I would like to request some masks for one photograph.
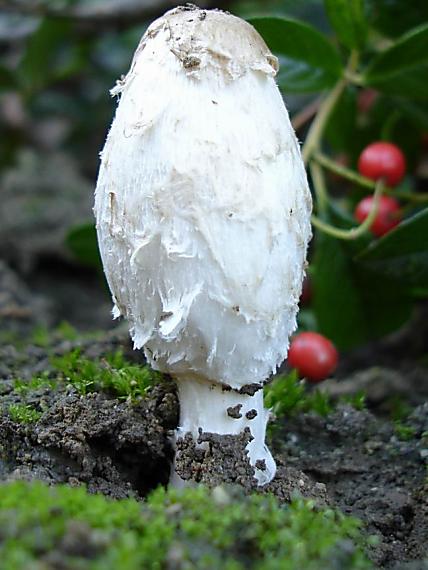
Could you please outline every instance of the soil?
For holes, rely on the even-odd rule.
[[[378,566],[391,568],[403,568],[402,561],[425,558],[428,541],[428,500],[425,462],[427,441],[421,437],[428,427],[428,403],[415,408],[405,423],[414,429],[414,437],[407,441],[400,441],[391,422],[377,417],[368,410],[358,411],[348,405],[341,405],[326,418],[311,414],[299,415],[277,427],[274,439],[274,450],[284,456],[287,464],[301,470],[313,480],[323,482],[326,487],[330,503],[340,508],[344,513],[353,515],[366,522],[368,532],[377,537],[378,544],[372,550],[371,557]]]
[[[0,263],[0,409],[0,479],[41,479],[50,483],[85,484],[91,492],[100,492],[115,498],[132,496],[142,500],[155,486],[168,484],[173,457],[171,435],[178,422],[178,403],[174,384],[169,381],[151,388],[145,398],[136,404],[118,399],[106,393],[79,394],[72,386],[62,384],[41,387],[25,397],[13,389],[13,379],[29,380],[33,375],[52,372],[49,355],[67,353],[78,345],[88,358],[97,358],[121,347],[128,359],[143,363],[141,355],[133,351],[124,327],[115,328],[107,322],[109,298],[101,281],[96,276],[76,271],[65,258],[52,257],[49,264],[45,261],[34,263],[32,274]],[[378,537],[369,554],[376,566],[396,570],[426,568],[428,536],[428,489],[426,476],[428,417],[426,365],[422,359],[426,345],[413,341],[414,327],[398,336],[346,356],[336,379],[321,386],[334,397],[352,394],[363,388],[368,394],[368,409],[358,410],[341,403],[326,419],[311,413],[276,421],[272,431],[270,445],[278,465],[277,477],[266,487],[258,490],[244,450],[250,434],[244,433],[237,437],[202,433],[200,437],[203,449],[187,436],[177,443],[176,469],[182,478],[216,485],[222,482],[240,484],[249,492],[271,492],[282,502],[297,493],[337,508],[364,521],[368,534]],[[98,337],[81,335],[74,341],[52,335],[49,347],[37,345],[31,335],[34,327],[43,324],[52,330],[65,317],[80,329],[100,329]],[[26,424],[12,421],[7,411],[10,405],[22,402],[29,404],[42,414],[38,421]],[[411,437],[401,440],[390,415],[405,404],[410,408],[405,421]],[[418,337],[428,338],[426,321],[419,314]],[[220,447],[226,458],[220,470],[218,457]],[[403,353],[411,354],[411,361],[400,358]]]

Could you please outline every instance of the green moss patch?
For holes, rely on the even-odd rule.
[[[292,370],[290,373],[277,376],[273,381],[265,386],[264,391],[264,396],[265,406],[273,411],[276,418],[287,417],[291,417],[300,413],[313,412],[323,417],[327,417],[330,413],[334,411],[338,403],[343,403],[351,405],[354,409],[362,411],[365,407],[365,394],[360,391],[351,396],[343,397],[336,401],[328,394],[316,388],[310,388],[304,380],[300,380],[296,370]]]
[[[31,406],[32,405],[26,404],[17,403],[15,404],[10,404],[8,408],[8,412],[10,417],[14,422],[26,424],[34,423],[38,421],[41,417],[42,413]]]
[[[266,385],[264,389],[264,394],[265,406],[271,409],[276,417],[289,416],[299,413],[312,411],[322,416],[327,416],[334,408],[331,398],[326,394],[317,390],[309,391],[304,381],[299,380],[296,370],[292,370],[289,374],[277,376],[272,383]]]
[[[111,393],[120,399],[128,399],[135,400],[143,396],[149,387],[161,379],[161,375],[153,371],[147,366],[138,365],[127,362],[120,350],[103,358],[91,360],[83,356],[81,350],[77,349],[62,356],[52,358],[51,362],[54,368],[59,374],[61,379],[65,382],[72,385],[82,395],[103,390]]]
[[[84,488],[48,487],[40,483],[14,482],[0,486],[0,554],[4,570],[20,570],[25,568],[116,569],[122,570],[175,568],[180,569],[213,569],[238,570],[250,568],[264,570],[318,570],[322,568],[361,569],[371,568],[362,550],[359,522],[329,509],[318,510],[313,502],[296,499],[288,506],[279,506],[275,499],[266,495],[244,496],[241,491],[218,488],[211,490],[201,487],[179,491],[157,489],[144,504],[131,499],[112,501],[101,495],[88,495]]]

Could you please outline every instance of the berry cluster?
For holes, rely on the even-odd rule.
[[[374,142],[366,147],[360,155],[358,163],[358,169],[360,174],[375,181],[383,179],[389,187],[393,187],[399,184],[402,180],[406,171],[406,163],[405,158],[402,152],[396,145],[386,142]],[[383,236],[400,223],[401,219],[401,210],[399,202],[393,197],[384,195],[380,197],[379,207],[375,218],[370,228],[371,232],[378,237]],[[354,215],[357,221],[361,223],[367,218],[373,207],[374,196],[367,196],[358,203],[355,209]]]

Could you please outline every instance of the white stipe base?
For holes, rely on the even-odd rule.
[[[177,381],[180,405],[180,421],[179,426],[175,433],[176,440],[182,437],[189,432],[193,435],[194,439],[198,439],[200,427],[203,432],[224,435],[239,435],[245,428],[249,428],[253,439],[247,446],[249,463],[254,469],[254,475],[260,486],[266,485],[274,478],[276,471],[276,464],[265,442],[266,427],[269,415],[269,411],[263,406],[263,390],[259,389],[253,396],[241,394],[234,390],[224,390],[220,384],[194,379],[184,378]],[[171,484],[178,487],[186,485],[173,469],[171,477]],[[264,461],[265,468],[259,470],[256,466],[256,461]],[[227,410],[235,408],[232,414],[239,417],[231,417]],[[239,410],[235,406],[240,406]]]

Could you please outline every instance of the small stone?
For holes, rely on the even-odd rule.
[[[234,419],[238,419],[242,418],[242,413],[241,415],[240,411],[242,407],[242,404],[237,404],[236,406],[230,407],[227,408],[227,412],[228,416]]]
[[[213,499],[216,504],[221,506],[230,504],[231,500],[230,496],[227,492],[225,488],[221,486],[217,486],[212,490],[212,495]]]
[[[257,415],[257,411],[254,409],[250,409],[245,415],[248,420],[250,420],[254,419]]]

